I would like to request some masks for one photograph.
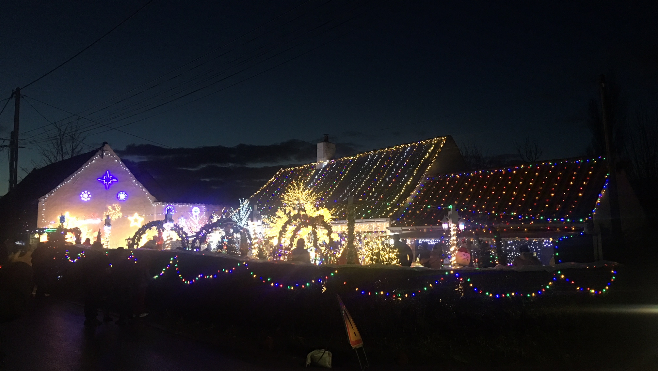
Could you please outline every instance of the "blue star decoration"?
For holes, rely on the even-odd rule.
[[[103,183],[107,191],[108,188],[109,189],[111,184],[118,181],[119,180],[115,177],[107,170],[105,174],[101,177],[96,179],[100,182]]]

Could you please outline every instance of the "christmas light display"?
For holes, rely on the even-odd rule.
[[[362,252],[359,257],[362,264],[380,264],[387,265],[396,264],[398,261],[397,251],[390,241],[390,237],[383,233],[356,233],[355,236],[356,244],[360,247],[357,251]]]
[[[128,218],[130,222],[130,226],[133,227],[141,227],[144,220],[144,218],[139,216],[136,212],[133,216],[129,217]]]
[[[39,210],[37,226],[43,228],[53,226],[57,218],[62,212],[62,205],[66,205],[72,216],[77,217],[79,224],[84,220],[104,218],[108,205],[112,205],[112,200],[124,206],[124,213],[129,212],[128,216],[137,211],[147,220],[156,220],[160,208],[156,200],[130,172],[107,144],[94,154],[90,154],[87,162],[39,200]],[[134,227],[130,228],[128,220],[122,223],[120,217],[112,231],[111,242],[111,247],[124,246],[125,239],[134,233]],[[86,236],[94,240],[93,235],[100,226],[78,225],[85,235],[85,228],[90,228]],[[115,189],[113,193],[100,194],[100,183],[104,189]],[[121,202],[121,192],[125,192],[128,198]],[[118,187],[112,186],[119,183]],[[79,202],[73,203],[75,199]]]
[[[464,217],[485,215],[488,220],[510,224],[519,224],[532,225],[552,223],[584,223],[591,218],[607,180],[605,160],[600,158],[577,160],[568,160],[516,166],[517,167],[445,175],[425,179],[419,188],[419,192],[412,196],[412,201],[400,214],[396,219],[398,225],[438,225],[443,213],[442,208],[446,205],[458,204]]]
[[[102,239],[103,248],[108,249],[110,245],[111,225],[105,225],[103,228],[104,233],[103,234],[103,241]]]
[[[319,170],[312,164],[279,170],[270,181],[252,196],[251,203],[257,205],[262,215],[271,216],[284,204],[283,195],[294,193],[295,188],[302,187],[315,195],[313,207],[326,208],[334,218],[346,220],[347,196],[352,195],[355,200],[355,219],[387,218],[403,205],[422,179],[427,176],[447,138],[436,138],[427,140],[359,154],[330,161]]]
[[[114,204],[110,206],[108,206],[108,210],[104,213],[109,216],[111,220],[116,220],[122,217],[121,206],[118,204]]]
[[[117,178],[111,174],[109,170],[107,170],[104,175],[96,179],[103,184],[106,190],[108,190],[113,183],[118,182]]]
[[[121,191],[117,193],[117,200],[122,201],[126,201],[128,197],[128,194],[126,192],[122,191]]]
[[[282,197],[283,202],[274,215],[264,218],[265,224],[265,232],[269,238],[278,241],[274,253],[276,259],[284,259],[295,244],[296,239],[301,238],[306,241],[306,246],[314,246],[309,252],[313,261],[319,262],[318,257],[336,236],[332,234],[331,224],[332,216],[328,209],[317,207],[320,197],[301,183],[295,183],[290,186],[288,191]],[[317,226],[323,227],[324,233],[317,233]]]
[[[240,204],[239,208],[232,213],[231,217],[237,224],[243,228],[247,227],[249,217],[252,211],[249,205],[249,199],[240,199]]]
[[[560,270],[556,271],[548,282],[529,292],[488,290],[474,286],[467,272],[455,270],[439,271],[435,275],[429,276],[415,288],[397,288],[365,289],[357,287],[353,289],[348,289],[364,296],[373,296],[398,300],[415,298],[421,295],[426,294],[441,286],[451,285],[463,295],[471,293],[494,299],[507,298],[532,298],[543,295],[550,289],[556,288],[555,282],[564,282],[565,287],[570,287],[579,292],[588,293],[592,295],[600,295],[609,291],[611,285],[616,279],[617,270],[610,269],[611,279],[601,288],[580,286],[570,279]],[[328,274],[298,282],[285,282],[259,274],[245,261],[236,263],[234,267],[219,269],[210,273],[199,273],[188,279],[182,276],[179,265],[180,259],[177,255],[172,257],[169,261],[154,278],[162,277],[173,266],[178,278],[182,283],[189,285],[204,279],[217,279],[218,275],[242,272],[249,275],[253,279],[270,287],[291,290],[309,289],[314,287],[321,288],[322,292],[326,292],[329,281],[337,280],[342,283],[342,287],[348,286],[348,282],[341,279],[340,271],[336,269]],[[77,258],[70,259],[68,249],[64,257],[71,262],[76,262],[85,257],[84,251],[79,254]],[[137,259],[132,252],[127,258],[137,264]]]
[[[198,232],[204,224],[207,224],[207,219],[204,212],[202,212],[200,208],[195,205],[190,212],[187,218],[181,216],[178,220],[178,224],[182,226],[186,233],[192,235]]]
[[[90,192],[85,190],[80,193],[80,198],[81,200],[86,202],[91,200],[91,194]]]
[[[68,261],[74,263],[81,259],[85,257],[85,253],[84,251],[80,251],[82,252],[78,254],[77,255],[75,258],[71,258],[69,255],[69,250],[66,250],[65,253],[64,258]]]
[[[188,235],[180,225],[171,223],[166,223],[162,220],[157,220],[148,223],[139,228],[129,240],[128,245],[128,249],[132,249],[136,247],[142,247],[148,240],[144,239],[143,237],[148,234],[148,230],[155,229],[157,234],[162,234],[165,244],[168,244],[167,248],[172,248],[172,242],[180,243],[180,247],[184,249],[188,249]]]

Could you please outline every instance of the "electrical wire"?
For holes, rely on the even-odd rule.
[[[161,146],[167,148],[171,148],[171,147],[155,141],[145,138],[141,136],[130,133],[124,130],[116,129],[111,129],[121,133]],[[49,120],[35,108],[29,100],[27,96],[22,95],[26,102],[45,120],[56,127],[56,123]],[[58,109],[64,112],[71,114],[72,113],[65,110],[51,105],[33,98],[30,98],[40,102],[47,105],[53,108]],[[41,141],[31,141],[24,139],[26,143],[38,145],[42,143],[47,142],[47,140]],[[77,115],[79,118],[94,122],[94,120],[84,117]],[[49,140],[53,140],[52,136]]]
[[[186,105],[215,94],[228,89],[232,87],[256,77],[272,70],[280,66],[298,58],[324,46],[325,45],[347,35],[347,32],[318,46],[310,50],[304,52],[265,70],[241,80],[235,83],[190,101],[184,103],[165,111],[131,122],[114,127],[109,127],[109,129],[95,133],[96,134],[100,134],[108,131],[114,129],[123,127],[147,120],[148,119]],[[357,17],[356,16],[344,21],[341,25]],[[107,127],[111,124],[103,125],[103,126]],[[93,128],[88,130],[94,130]]]
[[[13,92],[12,95],[12,96],[8,97],[10,98],[5,99],[5,103],[2,109],[1,111],[0,109],[0,116],[1,116],[7,106],[9,101],[10,101],[13,96]]]
[[[104,110],[112,106],[141,94],[148,90],[155,88],[159,83],[140,91],[139,89],[145,86],[153,84],[170,74],[178,71],[193,64],[214,53],[242,39],[247,36],[264,28],[268,25],[303,6],[312,0],[307,0],[272,18],[266,22],[241,35],[217,48],[209,52],[163,74],[139,86],[105,101],[96,107],[108,104],[94,111],[90,112],[93,108],[80,112],[80,114],[90,115]],[[214,60],[219,58],[234,50],[230,50],[225,53],[219,55],[195,66],[188,70],[188,72]],[[303,16],[309,12],[300,15],[283,24],[285,25]],[[258,39],[258,36],[242,44],[242,46]],[[165,80],[168,81],[180,77],[182,73]],[[25,132],[26,134],[33,131],[40,129],[44,127],[39,127]],[[315,10],[319,8],[332,0],[328,0],[318,6]],[[122,98],[120,97],[134,92],[138,91],[132,95]],[[73,115],[63,119],[64,120],[73,117]],[[114,101],[114,103],[108,103]]]
[[[118,24],[104,34],[93,42],[68,59],[58,65],[38,78],[22,87],[22,90],[26,88],[47,76],[80,55],[87,50],[125,23],[154,1],[155,0],[148,0],[145,4],[130,15]]]

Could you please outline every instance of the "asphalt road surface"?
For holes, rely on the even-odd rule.
[[[210,346],[156,328],[138,320],[127,326],[118,326],[111,322],[87,330],[83,325],[84,319],[82,306],[52,298],[46,298],[44,303],[37,305],[33,303],[24,315],[19,318],[7,323],[0,324],[0,352],[4,353],[4,361],[0,366],[0,370],[28,370],[32,371],[47,370],[265,370],[264,366],[251,364],[221,354]]]

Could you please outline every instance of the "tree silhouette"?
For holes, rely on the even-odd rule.
[[[543,153],[543,152],[536,139],[530,139],[530,137],[526,137],[524,143],[516,143],[516,147],[517,153],[523,162],[529,163],[538,161]]]
[[[54,134],[49,137],[45,142],[37,145],[43,166],[73,157],[83,152],[84,141],[86,137],[77,123],[72,123],[66,124],[54,122],[52,125],[55,129]]]

